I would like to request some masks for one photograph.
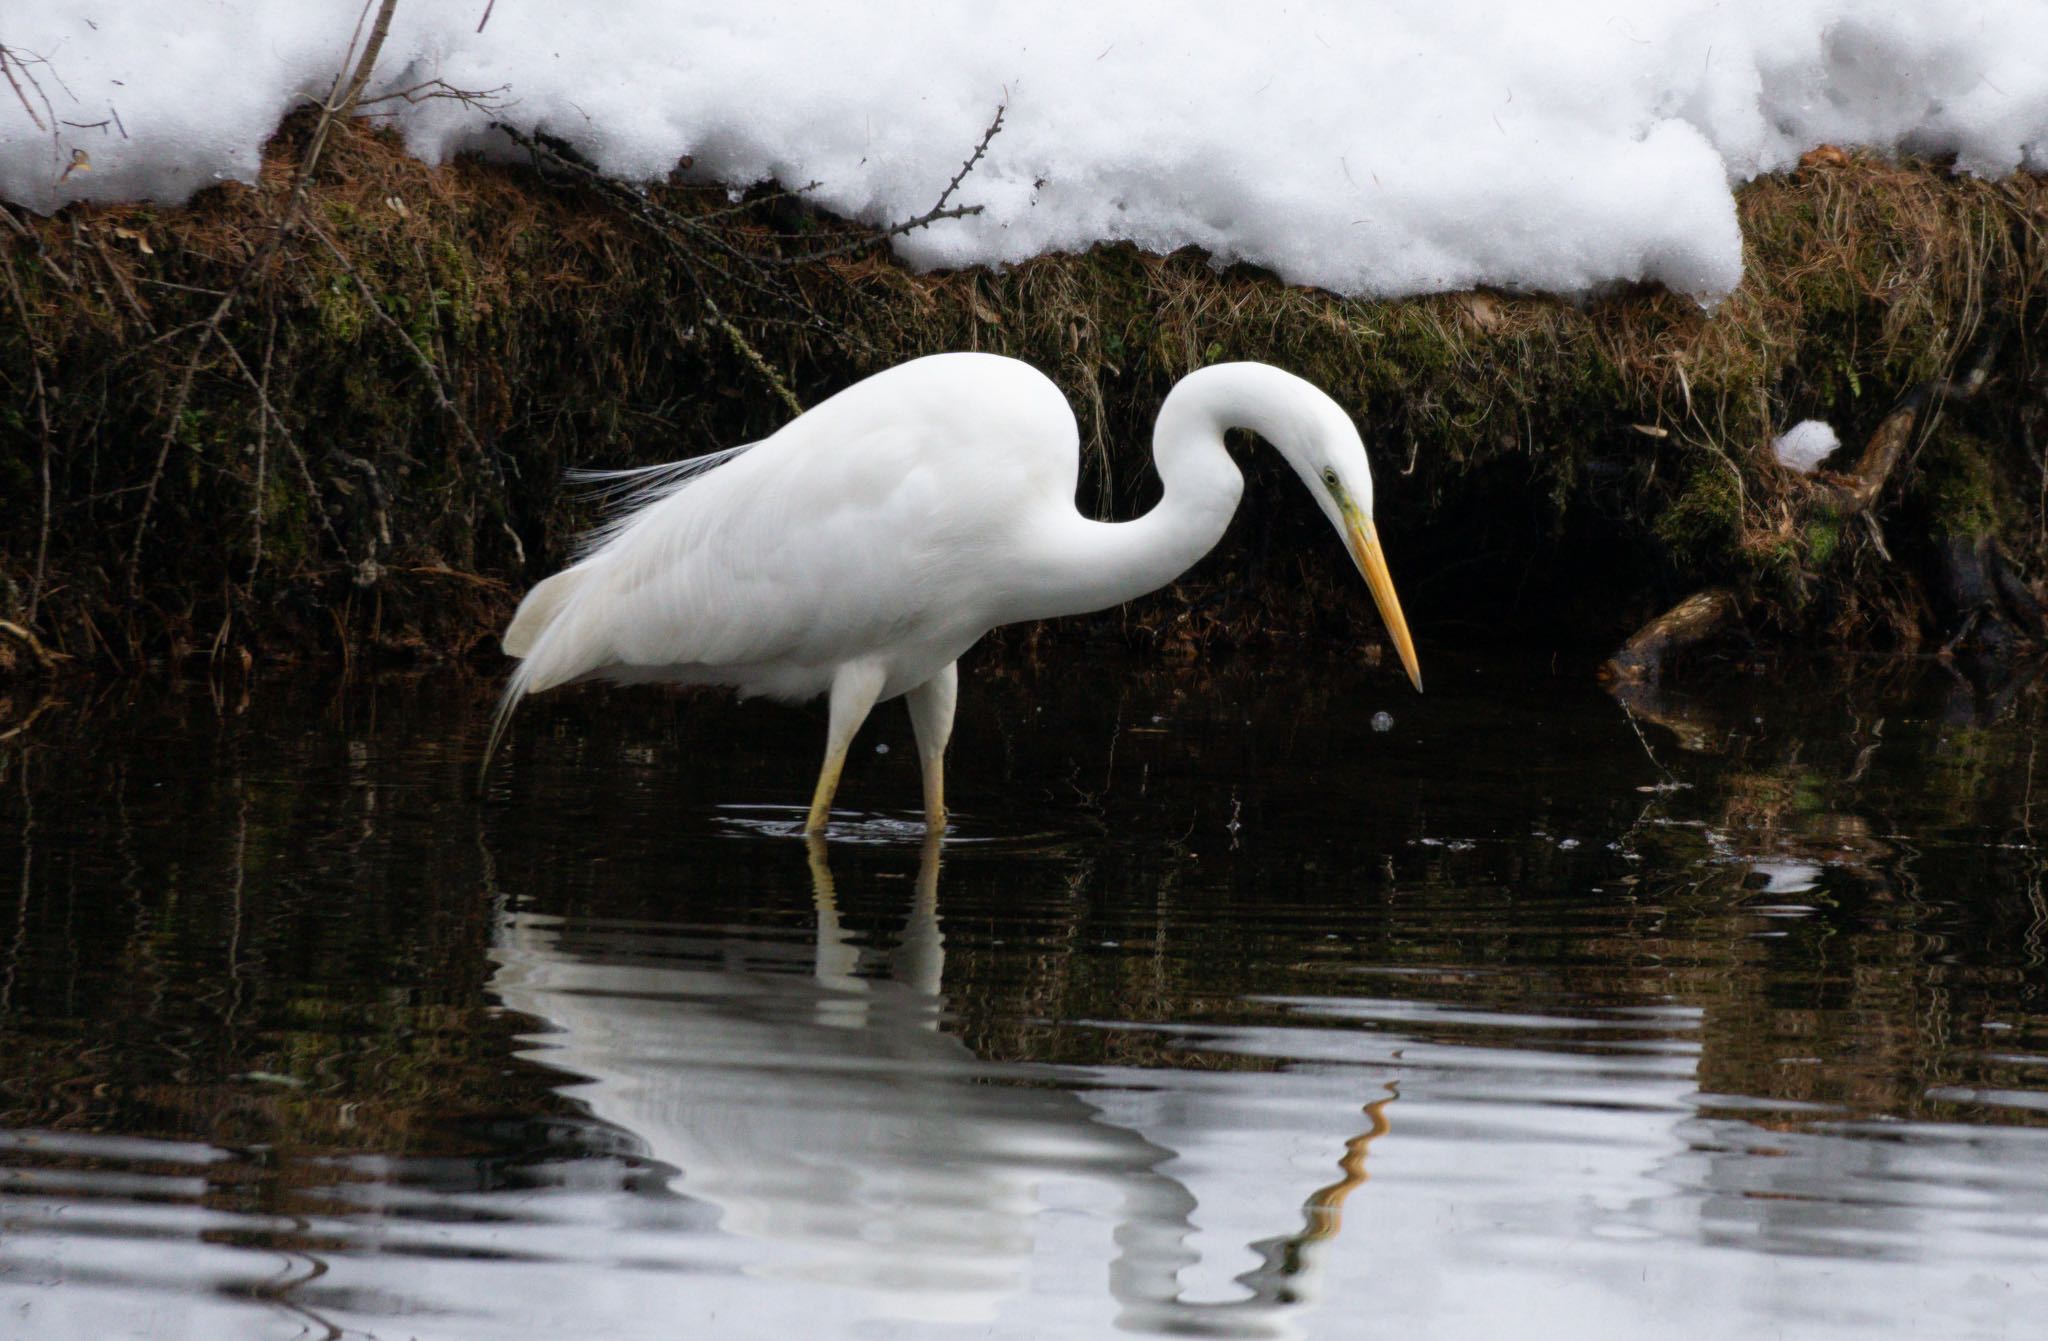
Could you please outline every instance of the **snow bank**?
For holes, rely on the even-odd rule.
[[[401,0],[371,96],[438,78],[465,89],[504,88],[497,115],[568,139],[608,171],[633,179],[664,176],[687,154],[696,176],[732,185],[817,182],[822,206],[873,223],[912,217],[930,206],[1001,104],[1006,127],[957,199],[987,212],[904,236],[901,254],[922,267],[1004,262],[1119,238],[1162,252],[1190,244],[1349,294],[1389,295],[1486,285],[1573,292],[1614,281],[1652,280],[1709,300],[1737,283],[1741,250],[1729,184],[1788,166],[1820,142],[1953,155],[1970,172],[2048,168],[2048,5],[2035,0],[1545,0],[1386,0],[1259,6],[1128,1],[1121,4],[733,4],[728,0],[612,0],[562,22],[560,7],[502,0],[480,34],[484,0]],[[47,211],[69,200],[180,199],[218,179],[251,180],[262,141],[294,102],[325,91],[358,19],[352,0],[192,0],[143,8],[89,0],[38,0],[0,17],[0,37],[42,87],[29,92],[42,132],[0,83],[0,196]],[[446,99],[383,105],[415,152],[434,162],[471,149],[503,152],[482,111]],[[80,149],[91,169],[61,175]]]

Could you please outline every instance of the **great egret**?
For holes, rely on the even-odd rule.
[[[608,474],[630,490],[625,513],[596,532],[574,564],[529,591],[501,641],[519,659],[498,711],[492,745],[522,697],[585,677],[735,686],[741,693],[799,701],[829,693],[828,741],[805,832],[822,832],[852,738],[876,702],[906,695],[922,764],[927,827],[944,828],[942,762],[956,708],[957,658],[993,627],[1105,609],[1168,584],[1208,552],[1225,532],[1244,482],[1223,444],[1228,428],[1249,429],[1282,453],[1347,543],[1419,692],[1419,665],[1372,521],[1372,482],[1362,442],[1346,412],[1308,381],[1262,363],[1218,364],[1189,374],[1167,395],[1154,427],[1154,456],[1165,490],[1154,509],[1131,522],[1095,522],[1077,511],[1078,429],[1057,386],[1025,362],[981,353],[949,353],[912,360],[845,389],[756,444],[673,465]]]

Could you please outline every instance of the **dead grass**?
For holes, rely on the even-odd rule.
[[[1988,329],[2007,332],[1992,394],[1968,414],[1974,460],[1943,477],[1998,481],[2008,550],[2039,571],[2048,479],[2037,446],[2048,185],[2031,176],[1991,182],[1861,158],[1751,184],[1739,194],[1748,276],[1715,313],[1666,292],[1632,288],[1577,302],[1487,291],[1382,303],[1346,300],[1184,253],[1159,258],[1116,246],[996,271],[913,276],[877,249],[791,266],[860,234],[785,197],[733,209],[720,192],[669,186],[655,195],[698,239],[684,248],[567,181],[518,165],[425,167],[359,124],[334,135],[306,208],[317,231],[286,240],[227,319],[177,424],[162,423],[191,330],[268,238],[308,130],[303,120],[281,130],[255,189],[224,186],[183,209],[74,207],[55,218],[0,221],[0,255],[26,318],[0,330],[0,616],[32,623],[51,650],[125,665],[163,654],[435,654],[482,646],[516,592],[556,563],[588,516],[557,487],[566,464],[649,462],[761,435],[787,417],[757,368],[705,318],[715,309],[804,403],[903,358],[942,349],[985,348],[1032,360],[1069,391],[1088,453],[1083,504],[1121,513],[1147,499],[1149,417],[1173,379],[1218,358],[1256,358],[1289,366],[1326,387],[1358,415],[1375,452],[1396,568],[1508,591],[1502,568],[1580,560],[1600,574],[1594,636],[1623,632],[1677,592],[1720,582],[1756,595],[1782,632],[1897,638],[1920,608],[1861,526],[1813,542],[1814,492],[1769,460],[1770,437],[1797,418],[1825,417],[1853,444],[1914,384],[1950,372]],[[1248,518],[1178,596],[1114,617],[1126,635],[1187,647],[1361,634],[1369,621],[1337,554],[1324,556],[1275,490],[1254,489]],[[158,440],[172,444],[129,594],[119,572]],[[1924,511],[1909,468],[1879,511],[1885,527]],[[1286,583],[1248,580],[1276,561],[1288,565]]]

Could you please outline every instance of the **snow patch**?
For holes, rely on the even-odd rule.
[[[1773,441],[1772,451],[1779,464],[1798,473],[1809,474],[1842,445],[1830,424],[1817,420],[1806,420],[1797,424]]]
[[[1787,168],[1818,143],[1955,155],[1962,168],[1991,176],[2048,162],[2048,5],[2002,0],[1668,0],[1617,7],[1611,0],[1380,0],[1265,6],[1015,3],[935,7],[910,0],[734,5],[727,0],[611,0],[565,24],[547,7],[499,5],[480,34],[483,0],[401,0],[370,97],[430,81],[499,93],[495,113],[443,98],[374,104],[423,159],[511,151],[490,116],[561,137],[621,178],[662,178],[687,154],[695,177],[731,185],[816,183],[821,206],[875,224],[912,217],[929,207],[1001,105],[1006,127],[956,199],[985,211],[897,238],[899,253],[919,267],[1000,263],[1122,239],[1161,252],[1189,245],[1351,295],[1391,295],[1488,285],[1575,293],[1615,282],[1654,281],[1710,301],[1735,286],[1742,262],[1730,182]],[[45,212],[72,200],[181,200],[217,180],[253,181],[260,145],[287,110],[327,90],[357,24],[357,5],[221,0],[141,7],[43,0],[12,7],[0,37],[42,87],[28,94],[42,129],[0,84],[0,196]]]

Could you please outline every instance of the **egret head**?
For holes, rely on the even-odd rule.
[[[1342,536],[1377,605],[1412,684],[1420,692],[1422,685],[1418,660],[1373,521],[1373,483],[1363,443],[1352,420],[1337,403],[1318,391],[1312,409],[1296,432],[1274,441],[1306,484],[1322,510]]]

